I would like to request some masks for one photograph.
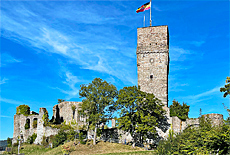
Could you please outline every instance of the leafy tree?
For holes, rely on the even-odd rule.
[[[204,116],[199,118],[200,120],[200,126],[198,127],[190,127],[186,129],[181,133],[177,135],[173,136],[172,136],[166,140],[162,140],[159,144],[157,148],[157,154],[229,154],[230,152],[230,126],[225,124],[221,126],[212,126],[209,118]]]
[[[80,97],[83,98],[81,106],[81,110],[79,110],[79,113],[87,117],[87,121],[92,127],[93,125],[95,129],[94,136],[94,146],[96,143],[96,133],[98,125],[100,125],[105,119],[106,118],[110,117],[113,111],[115,110],[113,105],[115,102],[114,100],[117,96],[117,88],[113,85],[99,78],[95,78],[92,82],[88,84],[84,84],[80,86],[81,88],[79,92]]]
[[[226,80],[226,85],[224,87],[220,88],[220,92],[224,92],[223,98],[224,97],[225,97],[230,94],[230,77],[227,77]]]
[[[11,147],[12,145],[12,139],[8,137],[7,140],[7,147]]]
[[[118,128],[130,133],[134,139],[135,141],[139,141],[141,143],[147,138],[148,138],[152,139],[157,137],[157,133],[156,128],[158,127],[162,129],[164,128],[166,129],[168,124],[164,117],[165,113],[163,109],[163,105],[160,100],[159,100],[152,94],[147,93],[140,91],[140,89],[135,86],[130,86],[132,87],[125,87],[119,91],[117,103],[116,105],[118,109],[122,109],[120,111],[120,118],[118,118]]]
[[[178,101],[174,100],[173,99],[173,103],[174,104],[170,105],[170,115],[171,117],[176,116],[182,120],[185,121],[188,117],[189,110],[190,106],[189,106],[185,103],[184,102],[182,106]]]

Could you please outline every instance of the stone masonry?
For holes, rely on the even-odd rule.
[[[195,126],[199,126],[199,118],[192,118],[185,121],[181,121],[177,116],[171,117],[170,116],[168,105],[168,85],[169,63],[169,35],[168,26],[155,26],[151,27],[137,28],[137,51],[136,49],[137,59],[138,85],[142,91],[149,93],[153,93],[157,98],[161,100],[164,106],[163,108],[166,110],[166,118],[169,125],[171,125],[171,129],[176,133],[179,133],[188,127]],[[29,136],[36,132],[37,137],[34,144],[41,144],[43,137],[44,136],[48,137],[52,135],[56,135],[59,130],[55,128],[48,127],[44,127],[43,116],[46,110],[45,108],[40,108],[39,115],[35,113],[27,116],[14,114],[14,128],[13,139],[12,144],[16,143],[18,138],[22,138],[25,142]],[[68,124],[74,120],[79,126],[86,124],[86,119],[78,114],[81,102],[72,102],[66,101],[53,106],[53,116],[51,121],[53,121],[58,124],[64,123]],[[115,128],[116,121],[112,118],[112,129],[105,133],[104,138],[105,140],[112,137],[118,136],[118,134],[120,138],[116,142],[124,142],[125,138],[127,141],[132,141],[131,135]],[[223,119],[223,115],[219,114],[206,114],[205,117],[209,117],[211,120],[213,125],[222,125]],[[166,130],[162,131],[162,129],[156,128],[161,138],[167,138],[169,131],[170,127],[169,126]],[[30,123],[30,129],[25,129],[26,121]],[[37,119],[37,127],[33,129],[33,122]],[[112,134],[112,130],[114,133]]]
[[[169,38],[168,27],[166,26],[157,26],[155,27],[150,27],[138,28],[137,33],[137,49],[136,53],[137,55],[138,85],[140,86],[141,91],[143,91],[149,93],[153,93],[157,98],[161,100],[163,104],[167,107],[168,105],[168,84],[169,62]]]

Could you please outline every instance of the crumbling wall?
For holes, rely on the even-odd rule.
[[[61,123],[65,120],[67,124],[73,120],[74,120],[79,123],[78,124],[78,125],[82,125],[86,122],[86,118],[83,118],[83,117],[79,115],[78,111],[79,107],[80,109],[79,104],[83,103],[81,102],[74,102],[64,101],[66,102],[62,102],[58,104],[53,107],[53,118],[56,119],[57,123]],[[74,106],[77,108],[73,111],[72,107]]]
[[[30,135],[31,137],[33,133],[37,133],[37,128],[35,128],[33,127],[33,123],[34,119],[38,119],[39,115],[33,115],[25,116],[22,114],[19,115],[15,114],[14,117],[14,130],[12,143],[17,143],[17,140],[18,138],[23,139],[24,143],[28,138]],[[29,129],[25,129],[26,120],[29,119],[30,121],[30,127]]]
[[[49,126],[45,127],[44,124],[43,116],[45,113],[46,109],[44,108],[40,108],[39,113],[38,119],[37,130],[37,138],[36,138],[34,143],[37,144],[41,144],[42,140],[43,140],[43,136],[47,137],[49,136],[58,134],[59,129],[48,127]]]

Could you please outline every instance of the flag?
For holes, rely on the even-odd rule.
[[[140,7],[136,10],[136,13],[142,12],[146,10],[149,10],[150,8],[150,2],[149,2],[145,4]]]

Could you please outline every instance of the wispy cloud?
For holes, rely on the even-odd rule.
[[[2,53],[1,56],[0,67],[6,66],[7,64],[14,63],[18,63],[23,61],[20,60],[15,58],[9,54],[7,53]]]
[[[85,11],[78,10],[77,12],[72,10],[72,6],[68,4],[62,6],[65,10],[69,10],[68,12],[58,11],[50,11],[51,10],[58,10],[48,8],[40,3],[38,3],[42,11],[50,10],[49,11],[46,17],[41,16],[25,5],[20,4],[20,8],[23,8],[23,11],[18,11],[12,15],[8,13],[4,8],[2,12],[2,22],[3,36],[11,39],[20,41],[20,43],[35,48],[41,49],[45,51],[61,55],[70,62],[82,66],[82,69],[87,69],[108,74],[116,77],[120,79],[124,82],[128,82],[136,85],[135,79],[136,77],[136,70],[130,70],[130,66],[133,65],[134,56],[135,50],[130,53],[127,44],[129,43],[123,41],[115,30],[104,25],[109,20],[114,20],[108,16],[109,17],[103,17],[104,15],[98,14],[97,8],[90,6],[86,7],[92,11]],[[74,29],[66,27],[66,22],[64,27],[60,26],[63,24],[63,20],[71,21],[75,24],[79,23],[89,24],[87,30],[83,31],[81,29],[86,29],[79,24],[75,27],[80,31],[75,31]],[[55,18],[55,20],[59,20],[59,26],[50,26],[49,24],[48,18]],[[92,27],[90,24],[99,24],[99,28]],[[107,42],[107,46],[103,46],[103,42]],[[126,46],[126,49],[121,47]],[[89,14],[91,15],[85,15],[85,13]]]
[[[199,47],[205,43],[205,41],[193,41],[189,42],[189,43],[198,47]]]
[[[0,102],[3,102],[9,104],[21,105],[25,103],[18,101],[10,99],[2,98],[0,96]]]
[[[220,87],[222,86],[217,86],[219,87],[216,87],[212,89],[202,93],[195,95],[191,95],[183,97],[178,97],[184,100],[190,104],[192,104],[199,103],[199,102],[207,100],[211,98],[211,96],[215,94],[215,93],[219,93]]]
[[[62,67],[60,74],[59,74],[62,79],[65,79],[61,82],[64,84],[68,86],[68,87],[69,88],[65,89],[58,87],[51,87],[52,89],[56,89],[63,93],[67,95],[66,98],[68,100],[72,98],[77,98],[78,96],[79,90],[78,85],[79,87],[79,83],[81,83],[85,81],[78,78],[78,77],[73,75],[73,73],[72,73],[66,69],[67,68]]]
[[[7,83],[5,82],[9,80],[8,79],[4,77],[3,80],[0,76],[0,85],[5,84],[3,83]]]
[[[14,118],[10,116],[0,115],[0,117],[5,118]]]
[[[183,61],[187,59],[189,55],[193,54],[195,52],[190,51],[192,50],[187,50],[183,48],[174,46],[170,47],[170,60],[175,61]]]

